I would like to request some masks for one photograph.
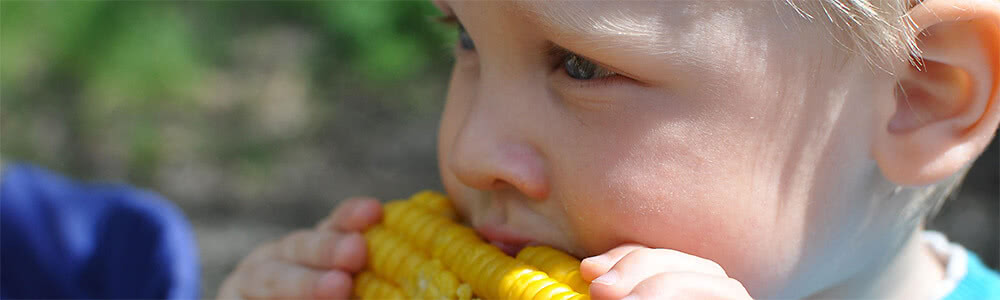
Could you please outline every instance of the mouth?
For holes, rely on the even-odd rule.
[[[518,252],[527,246],[537,244],[532,239],[519,235],[508,229],[499,226],[491,225],[482,226],[476,227],[476,232],[491,244],[495,246],[508,255],[512,256],[516,256]]]

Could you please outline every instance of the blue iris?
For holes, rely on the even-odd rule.
[[[564,67],[568,75],[575,79],[582,80],[593,79],[599,67],[595,64],[586,59],[585,59],[574,54],[570,54],[565,60]]]

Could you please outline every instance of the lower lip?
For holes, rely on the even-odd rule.
[[[522,244],[520,245],[507,244],[502,242],[496,241],[491,241],[490,244],[495,246],[508,255],[514,257],[527,245]]]
[[[487,241],[509,255],[514,256],[522,249],[529,244],[533,244],[533,240],[520,236],[514,235],[509,232],[496,227],[486,226],[476,227],[476,231]]]

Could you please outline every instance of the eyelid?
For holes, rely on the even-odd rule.
[[[460,23],[456,15],[450,14],[449,15],[439,16],[440,17],[435,17],[434,20],[435,21],[442,24],[451,25],[457,25]]]
[[[462,26],[462,22],[458,19],[457,15],[451,14],[446,14],[446,15],[437,17],[433,17],[433,20],[438,23],[453,27],[459,29],[460,31],[464,31],[464,27]],[[469,49],[462,47],[461,36],[452,48],[452,54],[457,56],[465,52],[475,52],[474,49]]]
[[[444,0],[432,0],[431,3],[438,8],[439,11],[446,15],[453,15],[454,13],[452,9],[448,3]]]
[[[638,82],[641,82],[638,77],[632,75],[619,69],[594,59],[586,55],[580,54],[553,43],[550,43],[546,52],[548,56],[553,58],[554,61],[558,62],[555,67],[560,68],[563,59],[568,55],[575,55],[581,58],[585,59],[598,66],[614,73],[618,75],[623,76]]]

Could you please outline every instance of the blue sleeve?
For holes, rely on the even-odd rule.
[[[995,299],[1000,300],[1000,274],[986,266],[975,254],[967,251],[968,255],[966,275],[960,280],[952,292],[944,298],[947,300],[976,300]]]
[[[155,194],[123,185],[99,184],[81,184],[42,169],[26,165],[12,165],[4,172],[0,188],[0,299],[37,298],[53,299],[75,298],[194,299],[199,297],[199,270],[195,240],[188,224],[178,209]]]

